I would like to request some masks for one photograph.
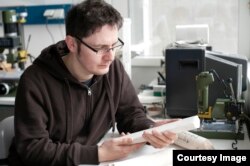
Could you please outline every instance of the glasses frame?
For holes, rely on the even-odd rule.
[[[98,50],[92,47],[85,42],[80,39],[80,38],[75,36],[76,39],[80,41],[81,45],[82,44],[97,54],[98,54],[99,51],[104,50],[106,51],[104,52],[109,52],[111,49],[113,51],[115,48],[120,47],[122,48],[124,45],[124,43],[119,37],[118,40],[121,44],[122,45],[118,45],[107,49],[102,49]]]

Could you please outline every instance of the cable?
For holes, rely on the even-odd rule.
[[[236,135],[234,142],[232,143],[232,147],[234,150],[238,150],[238,146],[237,148],[236,146],[238,142],[238,139],[240,135],[242,130],[243,130],[243,123],[245,122],[246,124],[246,121],[250,122],[250,118],[247,114],[243,113],[242,113],[240,118],[239,119],[239,127],[237,132]]]
[[[48,27],[48,18],[46,18],[46,28],[52,40],[53,44],[55,44],[55,40],[51,32]]]
[[[163,76],[161,72],[157,71],[159,72],[157,72],[161,79],[165,82],[166,82],[166,80],[164,76]]]
[[[62,40],[65,36],[65,31],[64,33],[63,28],[64,22],[63,25],[59,23],[58,27],[61,35],[62,36]]]
[[[225,82],[225,80],[220,78],[220,77],[216,71],[217,70],[211,69],[210,68],[209,72],[214,74],[219,81],[222,85],[224,87],[224,91],[223,92],[226,98],[229,98],[231,96],[229,95],[228,95],[226,91],[227,91],[229,87],[228,86]]]
[[[238,139],[240,135],[243,128],[243,119],[239,119],[239,125],[238,130],[235,136],[234,142],[232,143],[232,147],[234,150],[238,150],[238,147],[236,146],[238,143]]]

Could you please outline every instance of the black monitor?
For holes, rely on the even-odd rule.
[[[225,53],[216,51],[206,51],[206,55],[207,54],[219,57],[220,58],[231,61],[235,63],[241,64],[242,66],[242,90],[243,92],[247,90],[248,81],[247,76],[248,59],[247,57],[242,55],[236,54]]]
[[[183,48],[170,48],[165,51],[166,87],[166,112],[168,116],[175,117],[186,117],[198,114],[197,113],[197,107],[196,100],[197,96],[196,89],[196,82],[195,77],[201,72],[205,69],[204,63],[205,57],[205,50],[201,49]]]
[[[234,91],[237,99],[241,98],[242,88],[243,83],[242,76],[242,69],[246,66],[239,60],[237,64],[235,61],[224,58],[222,54],[216,53],[216,55],[213,55],[202,48],[174,48],[167,48],[165,51],[165,59],[166,81],[166,114],[171,117],[186,117],[195,115],[198,113],[197,108],[197,98],[196,81],[196,77],[200,72],[213,70],[216,72],[220,79],[224,79],[225,83],[230,77],[234,81],[232,82]],[[224,91],[225,88],[218,79],[215,75],[215,81],[209,87],[209,105],[212,106],[214,105],[217,98],[226,98]],[[236,56],[234,59],[238,60]]]
[[[208,71],[212,72],[214,76],[214,81],[213,83],[209,85],[209,106],[213,106],[215,103],[217,98],[229,98],[230,95],[232,95],[232,90],[230,89],[229,82],[232,82],[234,97],[238,100],[242,98],[241,93],[242,95],[242,64],[237,63],[210,54],[206,54],[205,63],[205,70]]]

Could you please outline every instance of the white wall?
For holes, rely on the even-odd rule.
[[[24,28],[25,40],[26,38],[25,42],[27,45],[28,36],[31,35],[31,39],[29,44],[28,51],[30,54],[36,57],[40,54],[41,50],[48,46],[65,38],[65,28],[64,24],[55,24],[57,25],[52,24],[48,24],[48,26],[47,26],[49,30],[52,34],[52,36],[50,36],[50,34],[47,29],[45,25],[26,25]],[[52,38],[53,36],[53,40]],[[54,43],[53,41],[54,39]]]
[[[238,53],[247,56],[249,60],[250,58],[250,1],[246,0],[239,0],[239,20],[238,43]]]

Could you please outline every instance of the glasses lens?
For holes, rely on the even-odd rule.
[[[103,55],[110,51],[115,52],[122,49],[123,45],[120,43],[117,44],[117,45],[111,48],[103,48],[99,50],[98,50],[97,54],[99,55]]]
[[[113,46],[114,51],[122,49],[123,45],[118,45],[114,47]]]
[[[123,42],[120,41],[120,38],[119,41],[113,48],[114,51],[122,49],[123,45],[124,45]]]

